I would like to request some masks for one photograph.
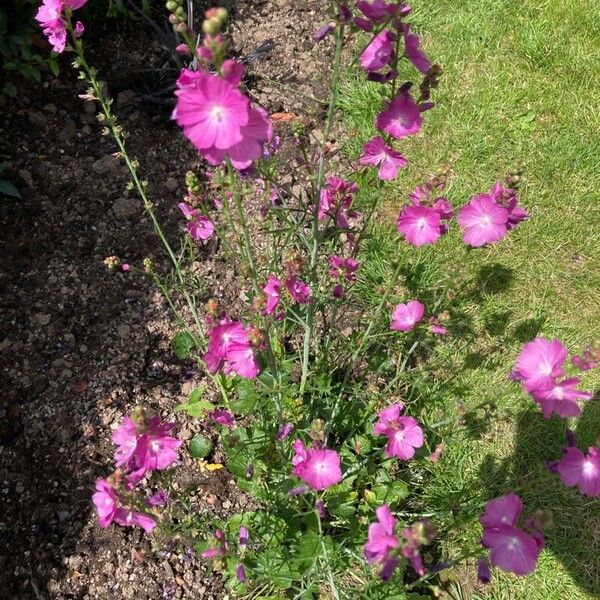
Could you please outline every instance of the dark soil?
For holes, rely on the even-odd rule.
[[[101,136],[93,105],[77,99],[84,89],[69,71],[67,56],[58,79],[48,79],[39,90],[24,89],[15,104],[5,106],[0,122],[6,141],[0,153],[11,165],[8,175],[22,192],[22,200],[0,200],[0,385],[0,599],[43,598],[227,598],[220,576],[211,573],[205,562],[186,554],[184,546],[158,545],[137,529],[99,528],[91,503],[94,481],[109,474],[113,466],[111,432],[137,403],[172,421],[174,405],[183,401],[202,377],[190,364],[175,359],[169,343],[175,330],[162,297],[142,275],[108,270],[102,260],[113,254],[138,267],[145,256],[152,256],[159,270],[167,270],[167,263],[137,196],[126,190],[128,172],[112,155],[115,149],[111,140]],[[130,151],[141,162],[141,172],[150,182],[149,194],[173,241],[183,227],[176,205],[184,193],[184,172],[201,167],[197,154],[168,119],[170,106],[147,101],[155,83],[148,74],[145,96],[140,94],[141,68],[161,68],[165,53],[152,30],[128,25],[120,31],[110,28],[93,38],[93,24],[88,26],[89,56],[107,82],[123,127],[131,133]],[[231,53],[243,57],[270,39],[276,48],[246,68],[251,95],[271,112],[293,112],[318,121],[321,106],[309,96],[323,98],[331,41],[315,47],[310,34],[325,20],[321,2],[282,0],[269,2],[232,2]],[[190,488],[191,498],[199,514],[230,515],[244,502],[225,469],[204,474],[183,452],[178,478]],[[216,292],[235,276],[226,265],[212,258],[209,245],[202,269],[209,290]],[[179,436],[188,441],[204,424],[177,415]]]

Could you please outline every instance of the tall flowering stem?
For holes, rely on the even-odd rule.
[[[316,270],[319,247],[319,214],[320,192],[324,182],[325,168],[325,160],[324,156],[325,146],[333,125],[333,121],[339,92],[339,80],[344,31],[344,24],[339,24],[336,29],[336,40],[333,67],[330,98],[320,152],[317,175],[314,190],[314,200],[312,224],[310,262],[310,275],[313,285],[317,283],[317,275]],[[316,306],[316,299],[313,295],[308,306],[303,347],[302,372],[300,386],[300,396],[304,392],[308,376],[311,339],[314,333],[314,325]]]

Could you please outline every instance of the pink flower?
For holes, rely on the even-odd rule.
[[[374,23],[380,23],[386,21],[396,14],[400,7],[397,2],[386,3],[385,0],[374,0],[370,3],[363,0],[359,0],[356,5],[359,10],[371,21]]]
[[[318,217],[320,221],[330,217],[335,218],[338,227],[346,229],[351,228],[353,220],[359,217],[359,213],[351,210],[352,203],[357,189],[357,185],[336,177],[330,177],[320,193]]]
[[[137,449],[139,436],[137,426],[129,416],[125,416],[120,427],[113,431],[112,436],[112,441],[118,447],[115,451],[115,463],[118,468],[130,462]]]
[[[359,264],[357,260],[353,258],[344,258],[334,255],[330,257],[330,266],[329,273],[330,277],[337,279],[342,277],[346,279],[347,281],[352,282],[356,281],[357,277],[356,272],[358,268]]]
[[[233,372],[244,378],[255,378],[260,370],[246,328],[239,322],[227,321],[212,328],[209,332],[209,341],[207,351],[203,358],[207,367],[213,374],[221,370],[226,373]]]
[[[369,564],[378,563],[386,563],[390,560],[392,552],[400,546],[400,541],[395,532],[397,521],[392,515],[388,505],[384,504],[376,509],[377,521],[369,525],[368,534],[368,539],[364,546],[364,554],[366,559]]]
[[[361,55],[360,60],[361,66],[368,71],[377,71],[390,63],[394,60],[395,52],[395,45],[396,35],[391,31],[384,29],[372,39]]]
[[[282,283],[278,278],[273,275],[269,275],[268,278],[267,283],[263,289],[267,299],[266,306],[263,312],[267,315],[273,314],[279,305]]]
[[[219,165],[228,155],[236,168],[245,169],[262,156],[263,145],[272,136],[272,125],[265,110],[251,107],[249,100],[236,87],[242,72],[232,65],[227,65],[226,79],[201,71],[183,70],[177,82],[177,103],[172,116],[182,128],[184,133],[209,163]]]
[[[233,343],[227,353],[224,372],[228,373],[232,372],[243,378],[250,379],[256,378],[260,370],[255,354],[254,349],[251,345]]]
[[[401,154],[390,147],[386,145],[385,141],[382,137],[378,136],[365,143],[361,157],[359,159],[360,164],[365,165],[372,165],[378,167],[378,177],[382,180],[393,180],[397,175],[398,170],[407,166],[408,162]]]
[[[63,4],[63,0],[44,0],[37,12],[35,18],[40,24],[52,47],[55,52],[60,53],[64,51],[66,43],[66,21],[62,18]]]
[[[431,66],[431,62],[426,55],[420,48],[420,40],[419,36],[411,32],[409,24],[403,24],[401,28],[404,37],[405,47],[404,56],[422,73],[427,73],[427,72]]]
[[[374,425],[374,433],[380,435],[385,435],[388,439],[385,451],[386,456],[391,457],[397,457],[403,460],[409,460],[415,455],[415,448],[423,447],[424,441],[423,431],[416,420],[412,417],[406,416],[399,416],[404,407],[400,402],[378,412],[378,420]]]
[[[227,150],[243,139],[241,128],[249,123],[249,100],[229,82],[215,75],[202,72],[191,72],[184,70],[177,83],[179,88],[176,92],[177,102],[173,117],[183,129],[184,133],[201,152],[214,147],[219,150]],[[182,76],[187,76],[188,85],[181,86]]]
[[[234,427],[236,423],[234,415],[230,411],[223,409],[214,409],[210,414],[211,418],[216,422],[227,427]]]
[[[236,169],[243,170],[249,168],[253,162],[257,160],[263,156],[263,147],[265,143],[269,141],[272,135],[272,125],[267,112],[263,109],[259,107],[251,107],[249,113],[249,119],[247,124],[241,128],[242,140],[224,151],[215,147],[210,148],[204,151],[203,156],[209,163],[215,166],[221,164],[228,154],[233,165]]]
[[[422,318],[426,309],[423,304],[416,300],[412,300],[406,303],[397,305],[392,314],[391,330],[407,332],[406,331],[411,331]]]
[[[405,540],[405,543],[402,549],[403,556],[409,560],[413,569],[420,577],[425,574],[425,570],[420,552],[421,546],[432,542],[436,535],[436,531],[427,520],[422,520],[403,530],[402,534]]]
[[[515,227],[529,216],[526,210],[521,207],[518,203],[518,197],[516,191],[506,187],[500,182],[496,182],[492,187],[489,194],[493,199],[497,203],[508,210],[508,216],[507,227],[509,230]]]
[[[177,205],[188,221],[187,226],[188,232],[194,241],[205,240],[210,238],[214,232],[214,226],[210,219],[197,210],[192,208],[186,203],[182,202]]]
[[[409,90],[401,88],[398,94],[392,101],[388,103],[386,110],[378,114],[376,121],[376,125],[378,129],[388,134],[397,139],[416,134],[421,130],[422,120],[421,112],[418,106],[412,98]]]
[[[501,240],[506,235],[509,215],[508,210],[500,206],[488,195],[475,195],[469,203],[461,207],[458,213],[457,220],[460,226],[464,229],[463,240],[466,244],[477,247]]]
[[[311,288],[305,283],[298,279],[295,274],[284,283],[293,300],[300,304],[307,304],[310,300],[312,293]]]
[[[204,558],[214,558],[225,555],[228,549],[228,544],[225,538],[225,535],[223,531],[219,529],[216,529],[214,535],[214,540],[216,545],[208,548],[200,555]]]
[[[510,493],[490,501],[486,504],[484,513],[481,518],[484,529],[482,541],[483,545],[490,549],[490,559],[492,563],[507,571],[520,575],[526,575],[534,570],[543,545],[543,539],[540,531],[534,531],[534,535],[530,535],[516,526],[523,509],[522,501],[517,495]]]
[[[307,450],[301,440],[295,440],[293,447],[295,453],[291,463],[295,466],[292,473],[304,481],[312,488],[318,491],[326,489],[331,486],[336,484],[342,479],[342,475],[340,465],[340,458],[336,451],[325,448],[321,449],[309,448]]]
[[[532,389],[531,394],[535,401],[539,404],[545,418],[550,418],[553,412],[562,417],[575,417],[580,415],[581,411],[577,401],[581,399],[586,400],[590,400],[593,395],[589,392],[581,391],[574,388],[581,382],[579,378],[572,378],[561,381],[555,381],[548,389]]]
[[[442,236],[443,228],[439,212],[427,206],[415,205],[409,205],[404,208],[400,214],[397,221],[397,231],[402,234],[409,243],[418,247],[429,244],[434,244]]]
[[[175,52],[180,55],[184,56],[190,53],[190,48],[187,44],[183,43],[179,43],[175,48]]]
[[[177,449],[182,445],[183,441],[168,435],[175,425],[174,423],[161,423],[160,417],[152,417],[148,421],[144,435],[139,438],[137,452],[139,453],[141,465],[147,470],[162,470],[167,468],[175,462],[178,458]]]
[[[523,510],[523,504],[519,496],[513,493],[510,493],[492,500],[486,503],[484,513],[481,518],[482,525],[486,528],[492,528],[501,525],[517,525],[518,520]]]
[[[163,490],[158,490],[148,498],[148,505],[152,507],[162,507],[167,505],[168,501],[168,495],[167,491]]]
[[[563,483],[567,486],[577,486],[581,494],[588,496],[595,497],[600,495],[600,448],[591,446],[588,450],[588,454],[584,455],[577,447],[568,447],[563,449],[563,456],[557,465],[558,472]]]
[[[484,530],[482,541],[483,545],[490,549],[490,559],[492,563],[506,571],[521,575],[526,575],[534,571],[541,549],[536,540],[533,536],[516,527],[509,525],[497,525],[492,528]]]
[[[95,487],[96,491],[92,498],[98,514],[100,526],[104,528],[109,526],[113,521],[117,509],[118,497],[116,492],[110,483],[105,479],[101,479],[96,481]]]
[[[595,342],[585,348],[581,356],[574,356],[571,361],[573,365],[581,371],[587,371],[596,368],[600,363],[600,342]]]
[[[526,390],[531,391],[535,389],[546,389],[553,386],[555,378],[564,376],[564,365],[568,352],[566,347],[557,339],[549,340],[545,338],[539,337],[525,344],[517,359],[515,371],[511,374],[512,378],[522,381]]]
[[[93,502],[96,507],[98,514],[100,526],[104,528],[109,526],[114,521],[122,526],[139,526],[149,533],[153,530],[156,525],[156,521],[147,515],[120,506],[118,494],[111,484],[106,480],[96,480],[96,492],[93,496]]]

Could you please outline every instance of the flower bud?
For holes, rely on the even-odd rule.
[[[185,22],[181,22],[177,24],[175,28],[177,32],[182,33],[183,33],[187,32],[188,28],[186,23]]]
[[[179,7],[178,3],[174,0],[169,0],[165,5],[168,11],[169,10],[171,12],[175,12]]]
[[[220,20],[213,18],[205,20],[202,24],[202,28],[203,32],[207,34],[214,35],[218,33],[221,27]]]

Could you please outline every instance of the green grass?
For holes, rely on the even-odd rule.
[[[366,267],[360,288],[366,296],[371,284],[383,279],[390,255],[407,261],[406,280],[397,300],[419,297],[431,306],[434,291],[449,287],[456,296],[449,304],[455,333],[432,351],[428,368],[419,372],[418,398],[428,407],[422,416],[431,422],[456,415],[458,406],[467,412],[465,428],[451,430],[444,454],[425,495],[427,506],[442,510],[465,500],[485,500],[513,488],[524,498],[527,513],[541,508],[553,510],[555,526],[547,531],[547,544],[535,573],[522,579],[495,572],[493,584],[486,588],[472,587],[472,579],[464,582],[464,597],[500,600],[572,600],[600,598],[600,503],[563,486],[545,467],[545,461],[560,457],[565,422],[556,418],[546,422],[533,404],[506,376],[521,346],[536,335],[557,336],[575,353],[600,335],[600,4],[583,0],[478,0],[415,0],[411,20],[423,35],[426,52],[445,69],[436,97],[437,107],[426,114],[423,135],[397,144],[411,163],[395,184],[384,188],[382,218],[378,236],[369,244],[372,266]],[[433,248],[414,250],[389,234],[390,225],[414,185],[427,179],[443,164],[450,165],[453,173],[446,193],[455,207],[465,203],[472,194],[488,190],[518,158],[528,165],[520,197],[532,217],[501,242],[488,249],[466,252],[456,228]],[[348,154],[356,158],[364,141],[375,134],[373,122],[380,105],[380,86],[365,83],[363,74],[351,72],[341,98]],[[581,447],[592,444],[600,432],[600,400],[597,393],[575,426]],[[460,523],[459,531],[444,542],[444,551],[453,556],[462,542],[472,544],[481,533],[475,517]],[[597,392],[600,385],[598,371],[587,374],[583,383]],[[403,76],[415,78],[417,74],[407,67]],[[491,409],[476,408],[489,401]],[[364,196],[376,194],[372,185]]]

